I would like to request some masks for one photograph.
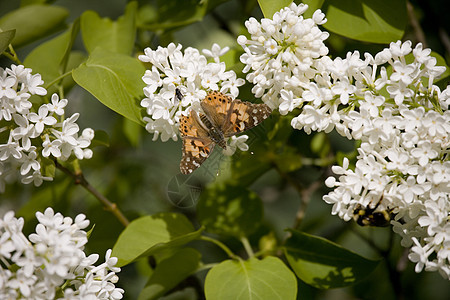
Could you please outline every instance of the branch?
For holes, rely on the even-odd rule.
[[[300,204],[296,214],[296,216],[293,228],[295,229],[298,228],[304,217],[307,206],[309,204],[311,196],[314,192],[322,186],[322,181],[318,180],[312,183],[306,188],[305,188],[298,182],[287,173],[281,170],[275,162],[274,166],[279,175],[291,185],[296,190],[300,197]]]
[[[408,1],[407,4],[407,12],[409,20],[410,23],[418,42],[422,43],[424,48],[427,48],[427,44],[426,40],[425,35],[415,14],[413,5]]]
[[[89,192],[96,198],[97,198],[107,211],[110,211],[125,227],[129,225],[129,220],[125,217],[116,204],[111,202],[103,195],[92,186],[89,183],[85,178],[82,172],[74,173],[59,163],[55,159],[55,166],[69,176],[73,177],[75,184],[79,184]]]

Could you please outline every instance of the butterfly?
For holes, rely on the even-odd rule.
[[[182,139],[182,157],[180,165],[180,170],[182,174],[190,174],[202,164],[208,157],[216,144],[225,150],[227,147],[226,139],[256,126],[268,117],[272,111],[266,104],[256,104],[231,98],[218,91],[212,91],[201,101],[200,105],[204,113],[198,113],[192,109],[187,117],[183,115],[180,119],[179,129]]]

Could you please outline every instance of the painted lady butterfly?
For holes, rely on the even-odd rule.
[[[216,144],[225,149],[227,148],[226,139],[256,126],[271,114],[271,110],[266,104],[256,104],[231,98],[218,91],[211,91],[200,104],[204,114],[199,114],[191,109],[190,116],[181,116],[179,128],[183,140],[182,157],[180,167],[181,173],[186,174],[190,174],[202,164],[210,154]]]

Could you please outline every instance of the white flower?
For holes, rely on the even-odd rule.
[[[52,179],[51,177],[46,176],[42,176],[40,170],[35,170],[32,174],[22,178],[21,182],[25,184],[29,184],[29,183],[33,182],[35,186],[40,186],[43,182],[44,180],[49,181],[53,180]]]
[[[4,121],[0,132],[9,131],[8,141],[0,144],[0,172],[0,193],[4,191],[6,183],[10,183],[16,180],[26,184],[32,182],[36,185],[40,185],[43,180],[51,180],[51,178],[41,176],[40,162],[43,157],[53,156],[62,160],[67,160],[73,154],[77,159],[91,158],[93,153],[88,147],[94,135],[91,129],[84,134],[78,136],[79,127],[76,123],[79,114],[75,114],[68,119],[64,119],[64,109],[68,102],[67,98],[60,100],[57,94],[51,95],[51,103],[38,106],[30,102],[29,98],[33,95],[46,95],[47,91],[40,86],[43,82],[40,74],[32,74],[31,69],[13,65],[8,69],[0,68],[0,121]],[[33,170],[32,174],[28,173]]]
[[[20,168],[20,171],[21,175],[26,175],[32,168],[35,172],[36,171],[40,170],[40,163],[36,160],[37,156],[36,147],[32,146],[31,148],[30,146],[30,151],[27,156],[26,154],[22,156],[22,161],[21,159],[22,164]]]
[[[203,49],[202,51],[205,56],[213,58],[216,63],[219,63],[220,61],[220,57],[227,53],[228,52],[230,48],[228,47],[221,48],[217,43],[214,43],[212,46],[211,50],[207,49]]]
[[[280,91],[280,95],[282,100],[279,106],[279,110],[281,115],[285,115],[289,112],[291,111],[301,103],[301,99],[299,98],[295,98],[293,92],[291,91],[287,91],[283,89],[283,90]]]
[[[13,88],[17,83],[16,79],[13,77],[8,76],[7,78],[7,72],[3,72],[3,69],[0,69],[0,99],[5,97],[10,99],[14,99],[15,98],[17,94],[14,88]]]
[[[207,58],[196,49],[189,47],[182,51],[181,46],[170,43],[167,48],[159,47],[155,50],[148,48],[144,49],[145,55],[140,55],[139,59],[144,62],[148,62],[152,64],[151,70],[147,70],[142,79],[147,85],[144,89],[145,98],[141,102],[141,106],[145,108],[148,115],[143,118],[147,131],[154,134],[154,140],[159,138],[163,141],[170,139],[177,140],[179,135],[178,129],[180,116],[187,113],[191,108],[200,111],[200,102],[206,95],[208,90],[219,90],[224,93],[229,93],[234,97],[238,96],[238,87],[244,84],[243,79],[238,79],[233,71],[227,71],[224,63],[219,61],[219,57],[229,49],[222,49],[217,45],[213,45],[212,50],[204,50],[205,55],[214,58],[214,62],[208,63]]]
[[[405,85],[410,85],[414,78],[412,77],[414,70],[415,72],[415,67],[412,65],[406,65],[404,64],[400,61],[395,61],[393,65],[394,72],[392,74],[390,78],[391,81],[400,81]]]
[[[51,100],[52,103],[47,105],[48,109],[50,112],[54,112],[58,115],[60,115],[60,116],[64,114],[64,109],[67,104],[68,104],[68,100],[66,99],[59,99],[59,97],[56,93],[52,95]]]
[[[276,102],[282,90],[294,92],[294,98],[301,98],[303,89],[299,89],[299,82],[304,84],[314,78],[316,71],[314,66],[315,60],[328,53],[328,49],[323,42],[328,37],[329,33],[320,31],[317,25],[323,24],[326,20],[320,11],[316,11],[312,19],[304,19],[302,15],[308,6],[303,4],[298,5],[294,3],[274,14],[273,19],[262,19],[260,24],[254,17],[244,23],[250,35],[250,40],[243,36],[239,36],[237,41],[243,48],[245,52],[240,58],[241,62],[245,64],[243,72],[248,73],[247,80],[255,85],[252,90],[256,97],[261,97],[264,102],[273,108],[281,104]],[[287,109],[294,109],[283,103],[283,115]]]
[[[115,257],[111,257],[112,251],[111,249],[108,249],[105,256],[105,262],[107,266],[107,268],[111,271],[116,273],[120,272],[121,269],[119,267],[115,267],[116,263],[117,265],[118,259]]]
[[[21,149],[18,143],[12,141],[12,135],[10,135],[7,144],[0,144],[0,161],[4,161],[10,158],[11,157],[17,159],[21,159],[22,155]]]
[[[437,157],[439,153],[434,148],[433,150],[432,145],[430,141],[419,141],[417,146],[419,146],[416,148],[411,150],[411,155],[416,158],[421,166],[425,166],[430,161],[428,160],[433,159]]]
[[[57,158],[61,157],[61,152],[60,148],[62,143],[59,139],[56,139],[50,142],[49,138],[47,135],[46,138],[42,145],[43,147],[42,153],[43,157],[48,157],[51,155]]]
[[[40,87],[38,86],[44,83],[41,78],[41,76],[40,74],[30,75],[32,74],[27,74],[26,83],[28,91],[32,94],[42,95],[46,95],[48,93],[47,92],[44,87]]]
[[[238,148],[242,151],[248,151],[249,147],[246,143],[247,139],[248,141],[248,136],[246,135],[240,135],[239,137],[233,136],[231,137],[229,145],[227,145],[227,149],[223,150],[224,155],[230,156],[233,155]]]
[[[379,210],[389,210],[395,214],[396,221],[392,221],[394,231],[401,236],[403,246],[411,248],[410,260],[417,263],[416,270],[436,270],[450,278],[450,261],[446,257],[446,245],[450,244],[449,224],[448,215],[450,211],[449,191],[450,171],[449,163],[446,159],[450,143],[450,118],[449,103],[450,93],[448,88],[442,92],[432,81],[443,72],[436,65],[436,60],[429,56],[430,52],[418,44],[412,51],[411,42],[398,41],[374,56],[364,54],[365,60],[361,59],[358,52],[348,53],[345,59],[324,57],[314,60],[310,66],[311,73],[305,73],[302,79],[295,73],[297,84],[290,86],[286,84],[276,91],[281,97],[271,97],[272,104],[279,107],[280,113],[284,114],[296,108],[302,109],[300,114],[292,119],[291,126],[296,129],[302,129],[309,134],[312,130],[328,132],[336,127],[338,133],[350,139],[361,140],[355,170],[348,170],[348,161],[345,168],[332,170],[340,177],[326,179],[326,185],[336,188],[322,199],[333,206],[332,213],[347,221],[353,219],[357,205]],[[264,95],[264,90],[271,87],[270,79],[250,72],[248,79],[255,83],[253,91]],[[250,50],[246,49],[246,54],[241,58],[249,70],[260,67],[257,54],[250,56]],[[263,36],[260,25],[255,21],[248,21],[249,32]],[[250,46],[258,45],[254,38],[251,42],[241,37],[240,42]],[[405,55],[414,54],[414,62],[407,65]],[[289,65],[285,75],[298,69],[297,65]],[[280,69],[268,66],[271,73]],[[390,75],[386,70],[389,66],[394,70]],[[300,97],[299,103],[291,103]],[[265,53],[268,49],[259,51]]]
[[[19,269],[16,273],[16,278],[11,278],[7,284],[7,288],[15,289],[19,289],[20,294],[27,298],[31,295],[31,288],[36,280],[36,276],[26,276],[23,270]]]
[[[44,213],[37,212],[36,216],[39,222],[34,233],[29,236],[29,240],[21,233],[23,226],[23,219],[16,219],[12,211],[7,213],[0,221],[0,255],[6,269],[2,269],[0,279],[0,296],[17,299],[54,299],[57,291],[63,293],[63,299],[122,299],[124,291],[114,285],[118,280],[116,273],[120,272],[120,268],[115,267],[118,258],[111,257],[111,250],[106,251],[105,262],[97,267],[93,265],[98,260],[98,254],[93,254],[87,257],[83,251],[87,241],[86,232],[82,230],[88,226],[89,222],[84,215],[79,215],[73,220],[58,213],[54,213],[53,208],[47,208]]]
[[[349,99],[349,95],[353,94],[356,90],[357,90],[355,86],[351,85],[346,77],[344,77],[334,85],[331,89],[334,95],[340,95],[340,102],[345,105],[348,104]]]
[[[35,129],[37,134],[39,134],[43,132],[45,124],[46,125],[53,125],[57,123],[57,121],[54,117],[50,116],[48,116],[49,110],[47,105],[43,105],[38,109],[38,114],[34,113],[29,113],[28,118],[31,122],[35,123]]]
[[[17,127],[11,131],[11,135],[16,141],[21,139],[22,141],[22,148],[28,152],[31,146],[31,138],[35,137],[36,133],[34,129],[35,129],[33,124],[29,124],[28,120],[27,118],[23,116],[18,114],[13,114],[13,118],[18,127]]]

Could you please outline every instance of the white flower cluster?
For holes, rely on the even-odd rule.
[[[423,49],[420,43],[412,50],[410,41],[393,43],[374,57],[366,53],[364,62],[357,53],[349,54],[346,59],[324,60],[322,78],[317,77],[317,83],[311,83],[311,90],[303,92],[303,101],[310,103],[304,106],[301,115],[292,120],[293,128],[303,128],[308,132],[312,130],[330,130],[335,127],[339,133],[350,138],[361,140],[355,170],[348,169],[348,160],[342,167],[333,167],[333,171],[340,176],[337,183],[334,178],[327,179],[327,185],[336,189],[324,197],[325,202],[333,204],[333,212],[345,220],[352,219],[356,205],[393,211],[396,215],[392,222],[394,231],[402,236],[402,246],[411,247],[410,260],[416,263],[416,271],[438,271],[446,278],[450,279],[450,198],[450,164],[448,160],[450,127],[450,87],[442,92],[432,81],[445,71],[444,67],[436,66],[436,59],[430,56],[430,49]],[[377,79],[377,67],[388,62],[388,68],[380,67],[380,77]]]
[[[244,71],[253,70],[246,78],[255,84],[253,92],[273,107],[278,107],[282,115],[301,107],[301,114],[291,120],[292,127],[306,132],[317,131],[331,132],[334,128],[342,135],[350,139],[361,140],[355,170],[349,169],[349,162],[345,158],[343,167],[333,167],[333,171],[340,176],[338,181],[333,177],[327,178],[326,185],[336,188],[323,199],[333,205],[333,212],[345,220],[355,218],[355,209],[361,207],[394,212],[393,230],[402,236],[402,246],[411,247],[410,260],[416,263],[416,271],[439,271],[444,278],[450,279],[450,165],[449,157],[450,133],[450,86],[442,91],[433,83],[445,70],[430,53],[431,49],[424,49],[420,43],[413,49],[410,41],[393,43],[374,57],[367,52],[361,60],[359,52],[348,53],[346,58],[329,59],[323,41],[328,35],[316,28],[326,20],[320,11],[316,11],[312,19],[304,20],[301,16],[307,6],[293,4],[274,15],[273,20],[263,19],[260,25],[254,18],[245,23],[251,35],[251,40],[239,36],[238,42],[244,47],[245,53],[240,59],[246,66]]]
[[[412,50],[410,41],[393,43],[374,57],[366,53],[364,62],[357,52],[349,54],[346,59],[321,59],[323,66],[321,76],[316,76],[316,83],[310,83],[311,89],[304,91],[302,97],[307,104],[300,115],[292,120],[292,126],[297,129],[330,131],[335,127],[339,133],[350,138],[361,140],[355,170],[348,169],[348,161],[341,167],[333,167],[333,172],[340,175],[338,182],[332,177],[327,180],[327,186],[336,188],[323,199],[333,206],[333,212],[345,220],[351,220],[357,206],[389,210],[396,214],[392,229],[402,236],[402,246],[411,247],[410,260],[416,263],[416,271],[426,270],[433,271],[437,270],[446,278],[450,278],[450,198],[450,162],[448,158],[450,143],[450,86],[442,92],[432,81],[445,71],[444,67],[436,66],[436,59],[430,56],[430,49],[423,49],[420,43]],[[377,67],[386,63],[389,68],[380,67],[380,78],[377,78]]]
[[[76,113],[65,120],[64,115],[64,109],[68,102],[65,98],[60,100],[57,94],[52,94],[51,102],[37,107],[29,100],[32,95],[44,96],[48,93],[42,86],[43,82],[39,74],[31,75],[32,70],[21,65],[17,66],[13,65],[9,68],[0,68],[0,193],[4,191],[6,182],[11,182],[19,178],[22,183],[27,184],[33,182],[37,187],[45,180],[49,180],[53,178],[44,176],[41,172],[43,158],[52,157],[64,160],[68,159],[73,153],[78,159],[92,158],[92,150],[87,148],[94,136],[94,131],[88,127],[79,135],[79,127],[76,122],[80,114]]]
[[[244,84],[244,79],[238,79],[234,71],[226,71],[226,66],[224,62],[220,62],[219,57],[227,52],[227,48],[222,49],[216,44],[209,50],[204,50],[205,56],[196,49],[189,47],[182,52],[182,46],[171,43],[167,48],[159,47],[155,50],[148,48],[144,50],[145,55],[138,56],[141,61],[151,63],[152,68],[145,73],[143,80],[147,85],[144,89],[145,98],[141,101],[141,106],[145,108],[149,117],[144,117],[147,132],[154,133],[154,141],[160,136],[162,141],[170,139],[177,140],[179,132],[178,127],[181,114],[187,115],[191,108],[200,112],[200,101],[206,97],[208,91],[218,91],[229,94],[235,98],[239,92],[238,87]],[[215,62],[208,62],[206,56],[211,57]]]
[[[110,257],[111,249],[106,252],[105,263],[94,266],[99,257],[98,253],[86,256],[83,250],[87,241],[87,234],[84,230],[89,224],[84,215],[80,214],[73,220],[58,213],[55,214],[52,208],[47,208],[44,213],[37,212],[36,216],[39,222],[34,233],[27,239],[22,232],[24,222],[23,218],[15,219],[13,211],[8,212],[0,220],[0,299],[121,299],[124,291],[114,285],[118,280],[116,273],[120,272],[120,268],[115,267],[118,258]]]
[[[252,37],[248,39],[244,36],[239,36],[237,41],[243,48],[245,52],[240,58],[241,62],[245,64],[244,73],[251,71],[246,77],[248,81],[254,84],[252,91],[256,97],[261,99],[273,109],[278,107],[281,114],[286,114],[301,103],[280,96],[287,94],[301,95],[304,86],[308,84],[319,71],[314,68],[315,60],[328,54],[328,49],[323,42],[329,37],[329,32],[322,32],[318,26],[326,22],[324,15],[320,10],[315,11],[312,18],[304,19],[302,15],[307,9],[308,5],[291,3],[291,5],[274,14],[272,19],[262,19],[260,24],[254,17],[244,23]]]

